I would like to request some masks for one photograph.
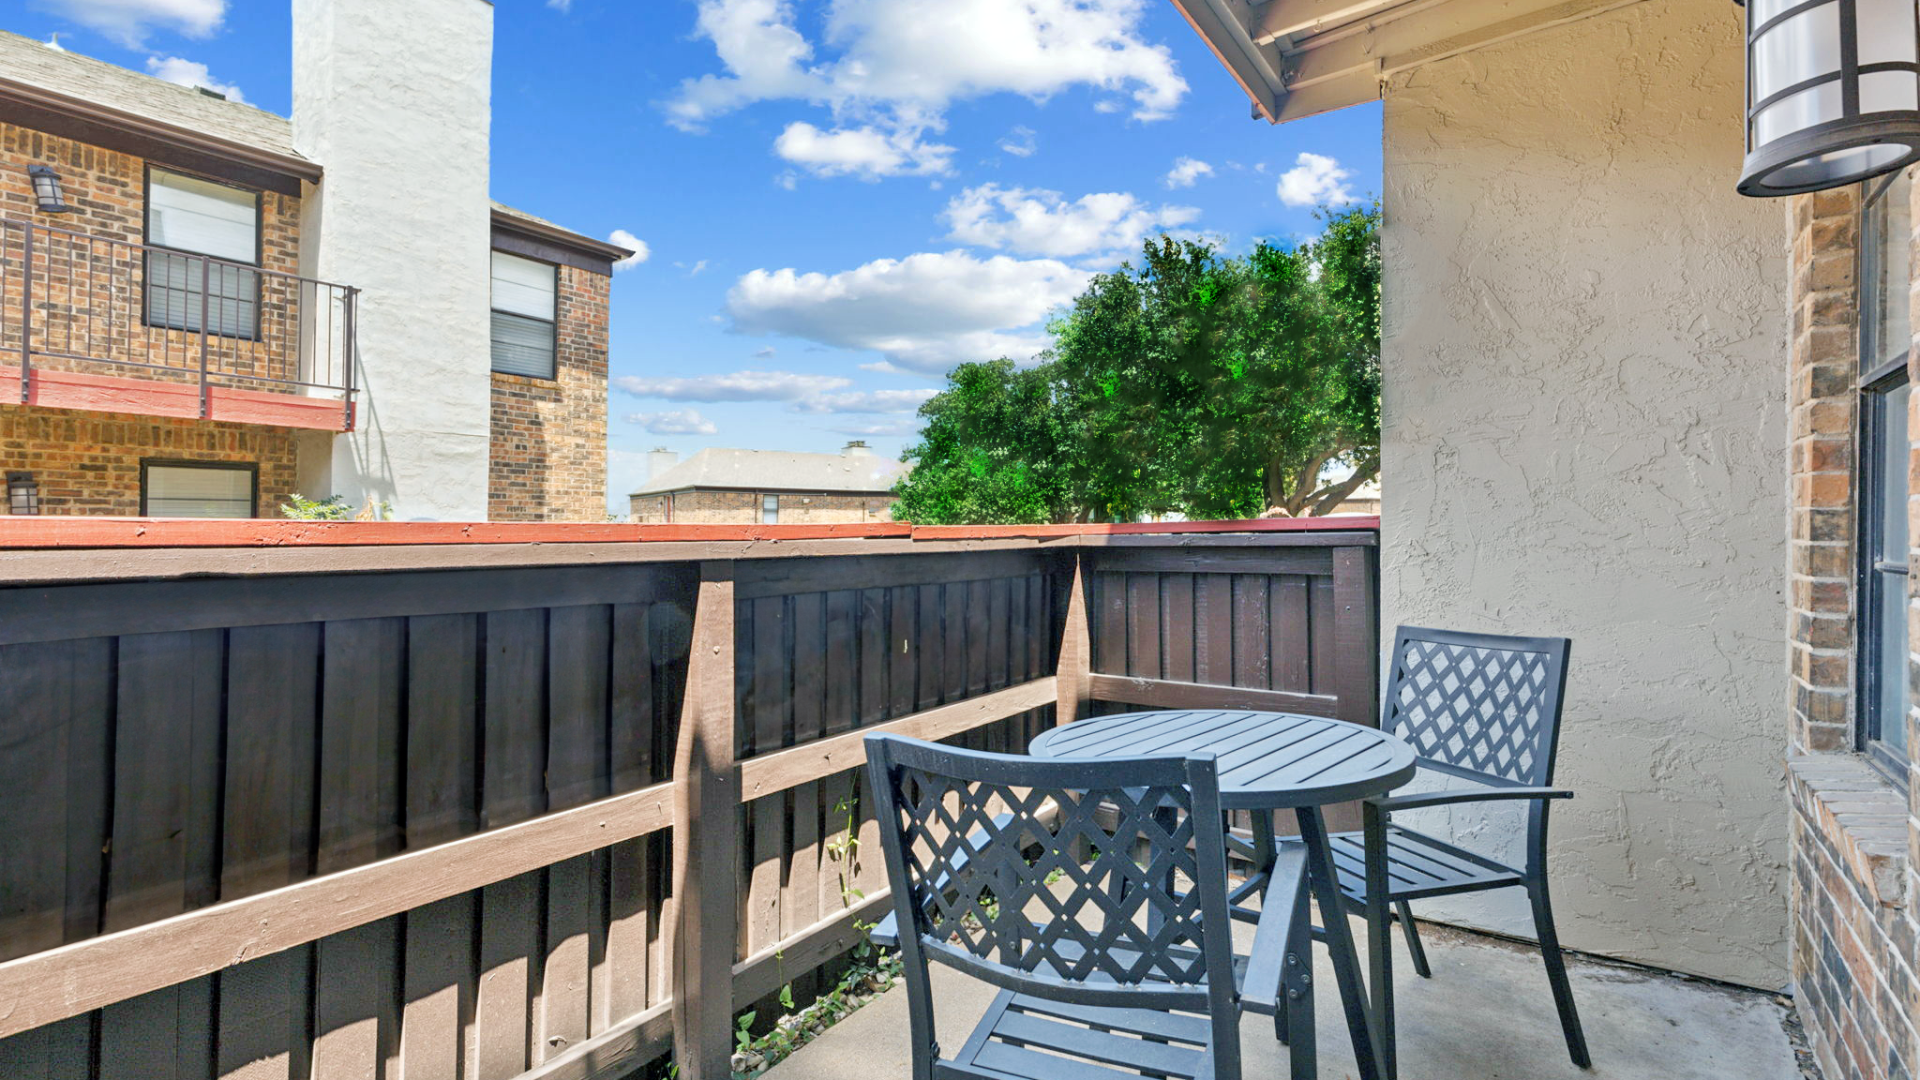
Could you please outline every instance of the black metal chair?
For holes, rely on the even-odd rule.
[[[1333,836],[1343,894],[1369,916],[1369,978],[1388,1076],[1394,1075],[1392,967],[1386,922],[1389,903],[1403,931],[1417,975],[1432,977],[1409,907],[1412,900],[1513,886],[1527,890],[1542,954],[1570,1057],[1581,1068],[1591,1067],[1590,1057],[1573,999],[1552,914],[1547,876],[1548,811],[1553,800],[1572,797],[1572,791],[1551,788],[1571,641],[1564,638],[1533,638],[1464,633],[1402,626],[1397,630],[1383,705],[1382,728],[1414,745],[1422,769],[1475,782],[1472,788],[1372,798],[1363,802],[1363,830]],[[1515,867],[1392,822],[1394,811],[1498,800],[1528,801],[1526,865]]]
[[[1297,873],[1287,903],[1275,905],[1256,929],[1256,962],[1237,967],[1232,954],[1223,823],[1212,758],[1061,761],[982,753],[876,734],[865,741],[892,896],[894,925],[875,932],[901,949],[909,1010],[914,1079],[1138,1080],[1138,1073],[1165,1078],[1236,1080],[1241,1076],[1239,1022],[1243,1012],[1279,1013],[1283,946],[1300,904]],[[936,1029],[928,963],[937,961],[1002,989],[968,1038],[942,1047]]]

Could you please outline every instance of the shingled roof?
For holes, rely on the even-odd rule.
[[[644,496],[691,490],[732,490],[762,492],[821,492],[886,494],[908,469],[903,463],[869,454],[821,453],[711,448],[700,451],[645,483],[630,494]]]

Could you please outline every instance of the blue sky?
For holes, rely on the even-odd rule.
[[[687,454],[707,446],[829,451],[859,437],[891,457],[912,440],[913,411],[953,363],[1044,348],[1046,313],[1163,229],[1212,236],[1238,251],[1260,237],[1292,241],[1315,231],[1314,208],[1379,191],[1380,110],[1370,105],[1276,127],[1250,119],[1247,99],[1168,0],[570,0],[499,0],[495,7],[492,187],[495,198],[592,235],[638,238],[648,257],[619,271],[613,284],[609,480],[614,500],[644,478],[643,453],[659,445]],[[2,26],[125,66],[242,95],[247,102],[284,115],[290,109],[290,6],[282,0],[13,0]]]

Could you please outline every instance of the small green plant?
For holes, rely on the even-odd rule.
[[[323,500],[315,500],[296,494],[280,507],[285,518],[297,520],[340,521],[351,520],[354,510],[340,495],[333,495]]]
[[[757,1011],[750,1010],[743,1013],[736,1021],[736,1044],[738,1052],[745,1053],[751,1051],[755,1041],[751,1033],[750,1029],[757,1018]]]

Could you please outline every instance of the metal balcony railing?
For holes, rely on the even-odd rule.
[[[52,371],[124,376],[197,387],[200,417],[213,418],[216,388],[339,401],[341,430],[354,427],[356,288],[193,253],[13,219],[0,219],[0,366],[18,365],[20,402],[34,401],[35,380]]]

